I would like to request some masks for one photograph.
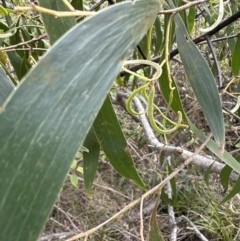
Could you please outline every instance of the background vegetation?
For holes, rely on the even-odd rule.
[[[2,17],[0,23],[0,76],[0,104],[1,108],[0,123],[0,197],[0,240],[108,240],[239,240],[239,175],[240,171],[239,136],[240,120],[239,72],[240,68],[239,5],[238,1],[170,1],[147,0],[125,1],[40,0],[36,2],[16,0],[8,1],[2,0],[0,7]]]

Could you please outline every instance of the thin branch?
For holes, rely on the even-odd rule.
[[[238,34],[235,34],[230,36],[226,36],[218,38],[212,39],[211,40],[212,43],[226,40],[233,38],[237,38],[239,36],[239,32]],[[198,44],[206,44],[207,42],[208,41],[204,41],[200,43]]]
[[[93,11],[97,8],[101,6],[105,1],[108,1],[106,0],[100,0],[100,1],[93,5],[88,11]]]
[[[75,232],[63,232],[61,233],[55,233],[48,235],[41,236],[38,240],[39,241],[48,241],[53,239],[64,240],[69,237],[69,236],[74,235]]]
[[[169,221],[170,231],[171,229],[170,234],[170,241],[176,241],[177,239],[177,224],[175,219],[175,215],[173,206],[172,206],[168,204],[168,209]],[[166,190],[167,190],[166,192],[168,196],[169,199],[172,199],[172,190],[170,182],[169,181],[166,185]],[[169,156],[167,157],[169,164],[170,166],[171,164],[171,156]]]
[[[209,37],[215,34],[225,27],[227,26],[238,19],[239,17],[240,19],[240,11],[237,12],[230,17],[225,20],[222,21],[217,27],[210,31],[194,39],[193,40],[194,43],[197,44],[202,42],[205,41],[205,35],[208,35]],[[129,69],[132,71],[136,71],[144,68],[148,66],[141,64],[139,65],[137,65]],[[177,48],[170,52],[170,59],[171,59],[178,54],[178,50]],[[157,56],[153,58],[150,60],[157,63],[159,63],[162,56]],[[127,73],[123,71],[120,74],[120,76],[125,76]]]
[[[93,5],[91,8],[87,9],[87,11],[91,12],[95,10],[95,9],[99,7],[106,1],[108,0],[100,0],[100,1]],[[79,22],[85,18],[82,16],[79,17],[78,17],[75,19]]]
[[[192,228],[199,239],[203,241],[208,241],[208,240],[199,230],[192,222],[190,222],[192,221],[185,216],[183,215],[181,216],[179,221],[182,219],[184,219]]]
[[[140,204],[140,233],[141,241],[144,241],[144,237],[143,230],[144,227],[143,222],[143,200],[144,200],[142,196]]]
[[[63,228],[69,231],[71,231],[70,228],[65,226],[61,223],[56,220],[52,217],[50,217],[50,220]]]
[[[47,34],[43,34],[41,35],[40,35],[36,37],[33,38],[33,39],[23,42],[13,45],[5,47],[0,47],[0,51],[4,51],[17,48],[18,47],[29,44],[36,42],[47,37]]]
[[[66,217],[72,225],[75,230],[80,231],[79,229],[74,223],[68,213],[67,213],[62,209],[56,205],[54,205],[54,207],[66,216]]]
[[[183,162],[190,157],[193,153],[191,152],[178,147],[171,146],[160,143],[153,132],[153,131],[149,124],[147,117],[144,115],[140,115],[139,118],[147,138],[149,144],[159,151],[161,150],[164,155],[168,156],[170,155],[176,158],[178,158],[179,162]],[[220,173],[223,168],[225,165],[211,158],[205,157],[200,155],[196,155],[198,156],[195,156],[192,162],[193,164],[205,169],[209,168],[210,165],[211,167],[211,171],[215,173]],[[137,110],[137,111],[141,112],[145,111],[139,99],[135,97],[134,102],[136,106]],[[230,179],[236,182],[239,176],[236,172],[232,172],[230,176]]]

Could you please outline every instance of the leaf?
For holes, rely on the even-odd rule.
[[[77,169],[76,169],[78,172],[83,174],[83,168],[81,167],[77,167]]]
[[[6,52],[11,63],[16,73],[18,80],[21,80],[22,77],[21,72],[22,59],[20,56],[21,53],[22,55],[22,51],[6,51],[8,52]],[[23,41],[22,40],[19,36],[19,30],[18,30],[15,35],[10,38],[10,45],[14,45],[19,43]],[[19,24],[20,18],[17,19],[16,27],[19,27]],[[20,52],[20,54],[19,53],[17,52]]]
[[[14,29],[11,29],[8,31],[0,34],[0,38],[5,39],[6,38],[13,37],[11,36],[15,35],[16,31],[15,27]]]
[[[80,148],[80,152],[89,152],[89,151],[86,147],[82,146]]]
[[[149,227],[150,225],[149,232],[149,236],[148,241],[162,241],[166,240],[164,239],[158,226],[157,215],[157,207],[156,205],[151,215],[150,222]]]
[[[76,174],[71,174],[70,176],[70,180],[72,184],[74,187],[78,188],[78,179]]]
[[[83,0],[72,0],[71,4],[75,9],[79,10],[83,10]]]
[[[161,48],[163,40],[163,34],[162,32],[160,19],[161,18],[157,17],[154,24],[155,28],[156,36],[155,49],[154,51],[156,56],[158,54]]]
[[[21,78],[26,75],[29,70],[30,70],[31,66],[29,63],[27,58],[26,57],[25,55],[22,60],[21,67],[20,72],[21,70],[20,74],[21,72]]]
[[[97,139],[95,134],[93,128],[91,128],[84,142],[84,146],[90,151],[86,152],[83,152],[83,167],[84,181],[85,189],[90,199],[92,198],[92,186],[95,175],[97,170],[99,157],[100,151],[100,146]]]
[[[73,163],[72,163],[70,168],[73,169],[75,169],[77,166],[77,160],[74,160]]]
[[[141,41],[140,40],[139,46],[141,49],[144,56],[143,58],[142,54],[139,53],[139,59],[144,58],[146,58],[147,54],[148,47],[147,44],[148,44],[147,41],[148,37],[147,39],[147,35],[144,35],[144,36]]]
[[[209,187],[209,180],[211,172],[212,166],[214,163],[213,161],[212,164],[209,166],[204,174],[204,180],[207,186]]]
[[[237,194],[240,192],[240,177],[238,177],[238,179],[235,184],[231,191],[221,200],[220,205],[228,201],[232,198]]]
[[[232,69],[234,76],[235,76],[239,75],[240,67],[240,57],[239,59],[240,53],[240,37],[238,37],[233,51],[232,56]]]
[[[125,2],[108,8],[91,17],[74,27],[53,46],[39,62],[26,76],[12,96],[4,105],[0,117],[0,194],[1,198],[0,205],[0,240],[17,241],[32,241],[37,239],[51,210],[75,156],[79,148],[86,136],[115,78],[120,71],[123,61],[129,54],[131,49],[140,41],[155,18],[159,9],[159,2],[154,0],[141,0],[133,2]]]
[[[182,61],[189,81],[192,87],[198,101],[206,118],[212,132],[219,147],[221,154],[223,151],[225,140],[225,131],[224,122],[221,104],[218,91],[215,82],[214,78],[206,62],[197,48],[190,38],[182,21],[182,20],[177,13],[174,18],[176,26],[176,38],[180,55]]]
[[[227,26],[224,35],[225,33],[228,37],[229,36],[233,34],[235,34],[235,26],[234,28],[235,23],[234,22],[232,23]],[[236,43],[236,42],[235,38],[228,38],[227,41],[227,43],[231,51],[232,54]],[[230,61],[230,58],[229,59]]]
[[[223,169],[221,171],[220,175],[220,179],[221,185],[225,188],[227,188],[229,183],[230,176],[232,171],[232,169],[229,165],[225,165]]]
[[[130,153],[128,147],[127,143],[120,126],[118,120],[116,116],[109,97],[107,97],[94,123],[94,129],[97,136],[99,142],[105,154],[114,168],[124,177],[133,180],[140,188],[147,189],[138,174],[133,161]]]
[[[168,205],[173,206],[173,207],[176,206],[176,199],[169,198],[167,194],[163,189],[161,192],[161,194],[160,199]]]
[[[54,16],[46,14],[43,13],[42,16],[43,22],[47,33],[50,37],[50,43],[52,44],[56,42],[59,38],[61,36],[67,31],[73,27],[77,22],[75,18],[73,17],[57,18]],[[38,0],[39,5],[42,7],[54,10],[61,11],[69,11],[69,10],[65,4],[60,0]]]
[[[9,3],[10,2],[1,1],[0,4],[1,2],[0,9],[0,14],[3,15],[7,16],[9,13],[13,13],[14,12],[13,9],[14,8],[13,4]]]
[[[196,12],[196,8],[197,7],[193,6],[189,8],[188,21],[188,28],[189,34],[191,34],[194,28],[195,20]]]
[[[20,56],[18,55],[16,51],[7,51],[7,54],[10,61],[14,69],[19,80],[21,79],[21,70],[22,60]]]
[[[169,86],[169,82],[167,72],[166,64],[164,64],[162,68],[162,74],[159,79],[159,83],[161,88],[161,91],[166,102],[169,103],[170,96],[171,90]],[[186,115],[184,110],[182,106],[182,104],[178,90],[176,83],[172,76],[171,75],[172,86],[176,88],[174,89],[173,93],[173,97],[171,105],[172,110],[176,112],[181,111],[183,116],[183,119],[186,120]]]
[[[7,98],[13,90],[14,88],[14,86],[5,73],[1,65],[0,66],[0,109],[1,107]]]

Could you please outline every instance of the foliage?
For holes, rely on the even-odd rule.
[[[70,7],[68,1],[50,0],[38,0],[39,6],[22,1],[11,1],[24,7],[15,11],[11,10],[12,4],[2,0],[1,13],[6,16],[0,23],[0,62],[0,104],[1,108],[0,123],[0,167],[0,194],[2,198],[0,204],[1,227],[0,240],[37,240],[51,211],[65,179],[71,167],[70,180],[74,186],[78,187],[77,165],[72,163],[81,145],[83,145],[83,170],[85,190],[92,199],[92,186],[98,166],[99,157],[102,150],[113,167],[121,176],[131,180],[145,192],[148,186],[142,179],[137,170],[122,128],[119,124],[112,102],[122,101],[122,97],[127,95],[126,108],[131,115],[139,120],[146,113],[152,130],[166,146],[176,136],[181,139],[184,131],[188,126],[202,143],[206,137],[202,132],[212,132],[215,141],[211,140],[205,146],[227,165],[220,175],[222,184],[226,187],[229,182],[231,169],[240,174],[240,167],[236,149],[230,146],[232,125],[238,127],[240,113],[238,92],[240,88],[239,79],[239,39],[236,21],[240,16],[235,0],[225,5],[224,19],[221,24],[223,0],[216,4],[199,1],[193,2],[148,0],[120,1],[103,9],[96,4],[92,6],[82,0],[73,0]],[[171,183],[173,197],[168,196],[163,189],[160,198],[169,205],[176,206],[179,202],[176,181],[172,178]],[[163,238],[157,224],[157,212],[156,207],[151,215],[149,240]],[[198,123],[190,109],[186,107],[195,96],[205,117]],[[176,67],[180,69],[181,74],[186,76],[192,88],[184,80],[180,81],[169,59],[177,61]],[[230,199],[239,192],[238,180],[222,203]],[[78,10],[69,12],[70,17],[58,17],[51,15],[49,9],[58,11],[53,13],[65,14],[72,6]],[[86,8],[99,11],[91,17],[76,17],[75,15],[89,15],[89,12],[80,12]],[[136,98],[140,99],[145,107],[143,113],[134,107]],[[203,23],[210,26],[202,36],[200,32]],[[168,163],[167,173],[173,173],[172,166]],[[222,74],[226,69],[231,73],[226,76]],[[216,11],[219,5],[219,13],[217,18]],[[41,16],[33,10],[41,11]],[[108,1],[109,6],[115,2]],[[216,48],[214,42],[220,43]],[[231,151],[235,151],[235,155],[231,155]],[[185,86],[189,89],[184,93]],[[230,108],[228,102],[229,98],[231,102]],[[180,58],[175,56],[179,53]]]

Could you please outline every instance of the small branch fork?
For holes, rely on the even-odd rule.
[[[208,240],[199,230],[191,221],[191,220],[186,217],[187,216],[182,215],[179,219],[178,217],[178,222],[182,221],[180,220],[185,220],[191,227],[194,231],[200,240],[204,241],[208,241]]]
[[[19,47],[29,44],[36,42],[47,37],[47,34],[44,34],[40,35],[36,37],[35,37],[30,40],[23,42],[13,45],[5,47],[0,47],[0,51],[5,51],[17,48],[18,47]]]

